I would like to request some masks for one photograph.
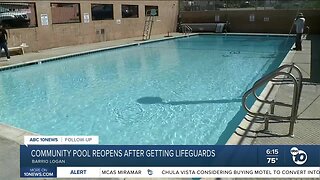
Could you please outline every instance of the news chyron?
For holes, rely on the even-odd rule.
[[[228,145],[99,145],[99,137],[95,136],[26,136],[24,140],[24,144],[20,146],[20,177],[23,178],[200,178],[312,178],[320,178],[320,145],[250,145],[246,146]]]

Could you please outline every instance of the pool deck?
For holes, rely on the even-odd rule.
[[[247,115],[244,120],[240,124],[233,135],[229,140],[227,144],[248,145],[252,144],[259,145],[265,144],[276,145],[286,144],[289,145],[313,145],[320,144],[320,135],[319,131],[320,125],[320,84],[318,80],[315,84],[313,77],[311,80],[311,63],[316,64],[312,61],[319,61],[318,57],[319,53],[311,52],[311,40],[303,40],[303,51],[290,51],[283,64],[293,62],[300,68],[303,76],[303,83],[298,112],[297,122],[294,125],[293,137],[289,136],[289,122],[285,122],[277,120],[270,120],[268,131],[264,131],[265,125],[264,120]],[[287,82],[282,83],[272,83],[272,91],[265,98],[265,99],[288,104],[292,104],[293,87],[293,83]],[[291,108],[285,108],[276,106],[274,115],[289,116],[291,112]],[[258,109],[261,112],[270,112],[270,106],[259,105]]]
[[[229,140],[228,144],[320,144],[320,137],[319,133],[320,123],[320,83],[314,83],[310,81],[311,46],[311,40],[303,40],[303,51],[291,51],[285,60],[289,62],[294,62],[302,69],[303,75],[306,81],[303,86],[298,114],[299,114],[297,123],[295,123],[294,131],[295,137],[293,138],[287,136],[289,127],[288,123],[270,123],[269,129],[270,133],[262,132],[264,125],[260,120],[246,120],[241,123],[234,134],[232,139]],[[0,179],[19,179],[20,170],[19,165],[20,158],[19,151],[19,144],[23,144],[23,135],[30,135],[33,133],[9,127],[0,123]],[[0,67],[20,65],[30,62],[43,61],[53,57],[62,57],[66,55],[83,52],[131,43],[136,43],[140,42],[141,37],[140,37],[97,43],[88,45],[81,45],[56,48],[29,53],[22,55],[12,56],[10,61],[3,61],[7,58],[0,58]],[[278,90],[274,95],[276,100],[286,102],[291,101],[292,89],[290,84],[280,84]],[[276,109],[276,113],[283,114],[288,113],[286,109]],[[155,35],[150,39],[159,39],[164,37],[164,35]],[[178,33],[173,33],[172,36],[182,36]]]

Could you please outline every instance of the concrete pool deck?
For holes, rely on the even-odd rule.
[[[317,56],[315,52],[311,53],[311,40],[305,40],[303,43],[303,51],[290,51],[283,64],[294,62],[300,69],[303,76],[303,84],[298,111],[298,117],[296,123],[294,123],[294,137],[289,137],[289,122],[285,122],[277,120],[270,120],[268,131],[263,131],[265,127],[264,120],[252,117],[251,118],[248,114],[238,127],[233,135],[229,140],[228,144],[235,144],[248,145],[253,144],[257,145],[266,144],[271,144],[275,145],[288,144],[313,145],[320,144],[320,136],[319,132],[320,124],[320,83],[315,83],[311,77],[311,64],[314,60],[319,61],[319,59],[311,56]],[[269,95],[272,96],[265,99],[274,100],[277,102],[282,102],[288,104],[292,104],[293,87],[293,83],[284,82],[286,83],[272,83],[272,88],[274,88]],[[286,116],[290,116],[291,109],[282,107],[276,106],[275,115]],[[264,108],[259,107],[261,111],[268,111],[270,107],[262,107]]]
[[[305,82],[303,86],[298,114],[299,114],[298,120],[294,128],[295,137],[293,138],[285,136],[289,128],[288,123],[271,123],[269,129],[271,133],[264,133],[260,131],[264,124],[259,121],[252,121],[251,127],[243,129],[240,123],[236,135],[240,137],[231,144],[320,144],[320,140],[318,130],[320,127],[320,84],[309,82]],[[23,136],[26,135],[33,134],[28,132],[9,127],[0,123],[0,179],[19,179],[20,170],[19,167],[20,156],[19,151],[19,144],[23,144]],[[50,49],[37,52],[27,53],[23,55],[12,56],[10,61],[2,61],[6,58],[0,58],[0,67],[11,66],[28,62],[42,61],[54,57],[64,56],[69,54],[80,53],[97,49],[102,49],[108,47],[140,42],[141,37],[137,37],[135,38],[131,38],[113,41],[104,42],[87,45],[81,45],[57,48]],[[303,51],[292,52],[289,58],[294,62],[302,69],[304,77],[308,79],[310,76],[311,43],[310,39],[303,41]],[[292,89],[290,89],[291,84],[281,84],[279,90],[275,95],[276,100],[288,102],[292,93]],[[153,39],[159,39],[164,37],[166,35],[156,35],[151,37]],[[276,112],[283,113],[287,113],[287,109],[277,109]],[[172,36],[182,36],[178,33],[173,33]]]

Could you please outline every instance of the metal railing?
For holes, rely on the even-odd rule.
[[[247,91],[243,96],[242,100],[242,104],[245,110],[251,115],[258,117],[264,118],[265,122],[265,131],[268,131],[269,123],[269,119],[285,120],[289,120],[290,122],[289,132],[289,136],[293,137],[294,124],[297,118],[298,108],[301,94],[302,86],[302,79],[303,77],[299,67],[294,64],[288,65],[283,65],[274,71],[257,81],[255,83],[252,88]],[[280,81],[291,80],[294,84],[292,104],[288,104],[281,102],[275,102],[274,100],[270,101],[268,100],[262,99],[257,95],[256,90],[266,84],[267,82],[272,81],[278,76],[282,76],[283,79]],[[253,112],[248,108],[247,103],[247,99],[249,95],[253,95],[257,101],[266,104],[270,104],[270,112],[263,113],[259,112]],[[274,112],[275,106],[291,107],[291,112],[290,116],[283,116],[275,115]],[[292,70],[295,70],[297,72],[297,76],[292,73]]]
[[[182,33],[184,33],[186,35],[190,34],[191,32],[192,34],[192,28],[188,25],[184,24],[180,26],[182,26]]]
[[[144,27],[142,40],[149,40],[150,38],[153,25],[154,21],[154,17],[155,13],[156,13],[154,9],[150,9],[152,10],[148,10],[146,14],[147,14],[145,18],[145,23]]]

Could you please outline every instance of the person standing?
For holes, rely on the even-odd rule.
[[[295,46],[294,50],[301,51],[302,49],[302,40],[301,42],[303,31],[304,31],[305,19],[303,15],[303,13],[299,13],[299,14],[296,18],[294,22],[294,23],[296,27],[296,37]]]
[[[1,24],[0,26],[0,52],[1,52],[3,48],[4,50],[8,61],[9,59],[10,61],[10,55],[8,50],[7,43],[8,36],[7,32]]]

